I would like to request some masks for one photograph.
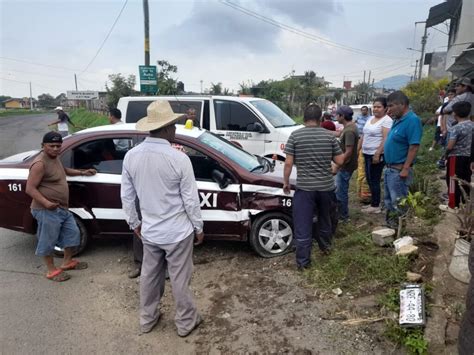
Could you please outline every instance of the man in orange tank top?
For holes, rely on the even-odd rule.
[[[26,193],[32,198],[31,213],[38,223],[37,235],[38,241],[36,255],[43,257],[48,270],[46,277],[53,281],[65,281],[71,277],[64,270],[83,269],[87,268],[87,263],[72,259],[73,248],[80,244],[80,232],[72,214],[68,209],[69,199],[69,191],[66,176],[91,176],[96,174],[96,170],[92,169],[82,170],[64,168],[59,158],[62,144],[62,135],[57,132],[50,132],[44,135],[42,143],[42,150],[31,165],[26,187]],[[64,249],[64,259],[62,265],[58,268],[54,265],[53,252],[56,245]]]

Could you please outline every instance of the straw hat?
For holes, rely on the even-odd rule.
[[[150,104],[147,108],[147,116],[139,120],[136,124],[136,129],[139,131],[152,131],[173,124],[180,119],[184,114],[174,113],[168,101],[162,100],[156,100]]]

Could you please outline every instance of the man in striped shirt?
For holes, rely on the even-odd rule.
[[[341,165],[343,161],[343,155],[340,147],[334,135],[330,132],[320,127],[322,111],[318,105],[310,104],[304,111],[304,127],[291,133],[285,148],[286,158],[284,170],[284,192],[289,194],[291,190],[289,179],[293,166],[296,165],[297,173],[296,191],[293,198],[293,218],[296,246],[296,259],[297,267],[301,270],[310,266],[311,256],[313,215],[316,209],[318,220],[319,233],[317,241],[322,252],[326,254],[330,253],[332,234],[332,227],[330,213],[331,206],[334,200],[335,183],[331,168],[331,162]]]

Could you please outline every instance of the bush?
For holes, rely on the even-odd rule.
[[[440,104],[439,95],[439,89],[437,83],[430,78],[426,78],[418,81],[411,82],[404,88],[402,90],[408,97],[413,108],[414,112],[418,113],[429,112],[434,113]]]

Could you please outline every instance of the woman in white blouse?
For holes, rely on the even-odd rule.
[[[380,205],[381,197],[381,178],[384,165],[383,153],[384,143],[393,122],[391,118],[386,114],[387,110],[387,100],[383,97],[379,97],[374,100],[372,109],[374,116],[368,119],[363,130],[363,135],[358,145],[362,150],[364,158],[366,178],[371,192],[371,204],[367,207],[363,207],[362,211],[368,213],[381,213]]]

